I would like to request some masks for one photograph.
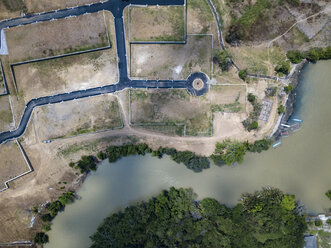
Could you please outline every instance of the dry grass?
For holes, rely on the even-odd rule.
[[[131,76],[135,77],[153,79],[185,79],[193,72],[202,71],[209,75],[211,74],[212,44],[212,36],[189,36],[186,44],[139,44],[131,44]]]
[[[15,68],[15,72],[19,94],[19,95],[24,101],[26,103],[33,98],[89,88],[100,86],[108,84],[116,83],[118,79],[117,62],[116,51],[112,49],[109,50],[101,51],[45,61],[17,66]]]
[[[9,96],[1,96],[0,99],[0,132],[9,130],[11,125],[13,121],[12,117],[12,113],[10,107],[9,100]]]
[[[234,61],[237,63],[240,68],[247,68],[250,73],[264,74],[271,75],[275,75],[274,67],[276,66],[278,62],[286,60],[285,51],[281,48],[277,47],[265,48],[242,46],[240,47],[229,47],[228,51],[229,51],[232,56]]]
[[[212,86],[207,95],[200,97],[194,97],[189,95],[186,90],[132,90],[130,106],[131,112],[131,121],[133,125],[143,125],[142,127],[149,130],[172,135],[176,134],[179,135],[183,134],[183,126],[186,125],[186,135],[205,135],[210,134],[212,114],[214,111],[221,112],[241,112],[245,111],[246,97],[246,86],[228,85],[226,86]]]
[[[53,1],[45,0],[25,0],[25,3],[28,9],[29,14],[30,13],[35,13],[53,10],[60,9],[62,9],[79,5],[83,5],[87,4],[100,2],[100,0],[51,0]]]
[[[21,11],[24,9],[24,4],[23,0],[1,0],[0,3],[0,20],[13,18],[16,17],[20,16]]]
[[[10,61],[14,62],[38,58],[51,56],[105,46],[108,44],[106,30],[103,13],[92,13],[94,14],[83,15],[76,17],[65,19],[61,19],[54,21],[49,21],[41,23],[12,28],[5,31],[7,41]],[[46,35],[39,35],[41,34],[48,34]]]
[[[185,9],[184,6],[158,6],[160,7],[151,6],[149,7],[131,7],[129,11],[130,18],[129,16],[130,24],[129,22],[130,37],[131,41],[183,41],[185,36],[184,31],[184,13]]]
[[[57,104],[44,106],[36,109],[32,121],[39,141],[52,139],[69,137],[81,134],[116,128],[121,127],[122,123],[121,116],[118,103],[117,98],[111,95],[104,95],[95,97]]]
[[[7,181],[29,170],[29,169],[19,148],[16,142],[8,142],[10,143],[1,144],[0,147],[0,189],[4,188],[5,186],[5,181]]]

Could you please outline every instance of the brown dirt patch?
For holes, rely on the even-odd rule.
[[[105,46],[108,44],[106,30],[103,13],[92,13],[94,14],[83,15],[66,19],[61,19],[54,21],[50,21],[18,27],[11,28],[9,29],[5,30],[10,60],[13,62],[51,56]],[[39,35],[41,34],[48,34],[46,35]]]
[[[129,26],[130,34],[130,40],[133,41],[183,41],[185,36],[184,31],[184,13],[185,9],[184,6],[151,6],[147,7],[130,7],[129,12],[130,28]]]
[[[209,75],[211,74],[212,46],[212,36],[189,36],[186,44],[131,44],[131,76],[135,77],[153,79],[185,79],[193,72],[201,71]]]
[[[4,188],[5,188],[5,181],[7,181],[29,170],[29,168],[25,161],[23,156],[16,142],[13,141],[8,143],[2,144],[0,146],[0,159],[1,157],[0,164],[0,190]]]
[[[104,96],[99,96],[51,105],[45,106],[35,109],[33,117],[31,121],[34,126],[33,128],[38,131],[36,132],[39,142],[57,138],[63,138],[86,133],[109,129],[118,128],[122,126],[121,116],[118,103],[116,97],[111,95],[102,95]]]

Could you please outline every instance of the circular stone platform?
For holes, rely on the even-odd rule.
[[[204,86],[204,82],[199,78],[198,78],[194,80],[193,83],[193,88],[196,90],[201,90]]]

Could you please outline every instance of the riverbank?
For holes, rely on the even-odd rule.
[[[285,105],[286,110],[285,111],[282,116],[280,116],[272,134],[272,138],[278,139],[277,138],[279,137],[281,130],[281,123],[284,123],[288,121],[293,113],[296,100],[296,90],[299,85],[300,81],[301,73],[304,68],[308,63],[308,61],[304,60],[295,66],[295,68],[288,79],[286,79],[286,83],[287,85],[291,84],[293,87],[293,89],[287,97],[287,99]]]

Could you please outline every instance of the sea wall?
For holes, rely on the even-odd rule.
[[[278,124],[277,131],[274,132],[273,137],[274,138],[278,138],[280,134],[281,125],[280,124],[284,122],[287,122],[293,113],[294,111],[294,104],[296,100],[296,89],[299,84],[300,80],[300,76],[303,68],[308,62],[305,60],[298,64],[293,72],[289,78],[288,80],[287,78],[288,83],[293,85],[293,89],[290,94],[289,94],[285,105],[286,109],[285,113],[283,115],[280,122]]]

